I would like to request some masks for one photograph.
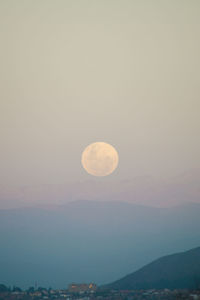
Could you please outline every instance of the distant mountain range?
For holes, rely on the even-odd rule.
[[[124,277],[123,278],[103,287],[108,288],[120,290],[147,289],[162,289],[166,288],[171,289],[196,289],[200,288],[200,247],[188,251],[166,256],[156,260],[133,273]]]
[[[200,170],[192,170],[179,175],[164,179],[160,178],[155,179],[154,177],[148,176],[140,176],[119,181],[113,180],[109,178],[105,181],[101,181],[94,179],[86,181],[75,182],[71,183],[28,186],[12,186],[0,185],[0,209],[41,206],[54,205],[64,205],[70,202],[80,200],[103,201],[107,200],[112,201],[124,201],[131,203],[142,205],[149,205],[159,207],[168,207],[190,202],[200,202],[200,192],[199,188],[200,184]]]
[[[40,207],[0,210],[0,282],[9,285],[16,285],[25,288],[31,286],[36,282],[41,286],[56,288],[65,288],[70,282],[95,282],[99,285],[111,282],[138,269],[157,258],[169,254],[190,249],[199,245],[200,239],[200,204],[191,204],[170,208],[158,208],[143,206],[123,202],[81,201],[72,202],[65,205],[61,205],[44,208]]]

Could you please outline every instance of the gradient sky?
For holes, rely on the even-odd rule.
[[[1,34],[0,79],[1,83],[0,96],[0,183],[4,185],[61,184],[71,181],[88,180],[122,180],[144,175],[168,177],[195,168],[200,168],[199,110],[200,106],[200,58],[200,4],[199,0],[138,1],[128,0],[75,0],[34,0],[0,0],[0,20]],[[104,141],[113,145],[119,152],[119,167],[109,178],[99,179],[92,177],[85,172],[81,165],[81,153],[88,144],[97,141]]]

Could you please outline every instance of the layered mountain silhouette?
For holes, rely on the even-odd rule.
[[[162,289],[166,288],[171,289],[200,289],[200,247],[188,251],[162,257],[143,267],[137,271],[124,277],[123,278],[103,287],[114,289],[126,290],[139,289]]]
[[[124,202],[116,202],[84,201],[73,201],[66,205],[50,207],[43,207],[0,210],[0,278],[2,283],[9,285],[16,285],[22,287],[33,286],[36,281],[41,286],[56,288],[63,288],[72,282],[88,282],[92,281],[100,285],[112,282],[140,268],[158,257],[193,248],[199,245],[200,237],[200,204],[191,204],[170,208],[157,208],[137,205]]]
[[[200,202],[200,192],[199,188],[200,182],[200,169],[194,169],[164,180],[161,178],[155,178],[151,176],[140,176],[132,177],[127,180],[120,181],[112,180],[112,177],[104,181],[95,180],[81,181],[62,184],[55,184],[19,186],[2,185],[0,182],[0,209],[7,209],[23,207],[29,207],[45,205],[63,205],[73,201],[86,199],[92,201],[120,201],[124,200],[131,203],[142,205],[152,205],[158,207],[168,207],[180,205],[184,203]]]

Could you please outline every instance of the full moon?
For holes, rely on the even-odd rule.
[[[118,164],[119,159],[118,154],[114,147],[107,143],[101,142],[96,142],[91,144],[86,147],[82,154],[82,158],[81,160],[83,168],[90,174],[94,176],[106,176],[111,174],[116,168]]]

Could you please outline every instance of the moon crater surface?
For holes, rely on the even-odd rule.
[[[111,145],[107,143],[103,142],[95,142],[86,147],[82,154],[82,158],[81,160],[83,168],[90,174],[94,176],[106,176],[111,174],[116,168],[118,164],[119,159],[118,154],[115,148]]]

